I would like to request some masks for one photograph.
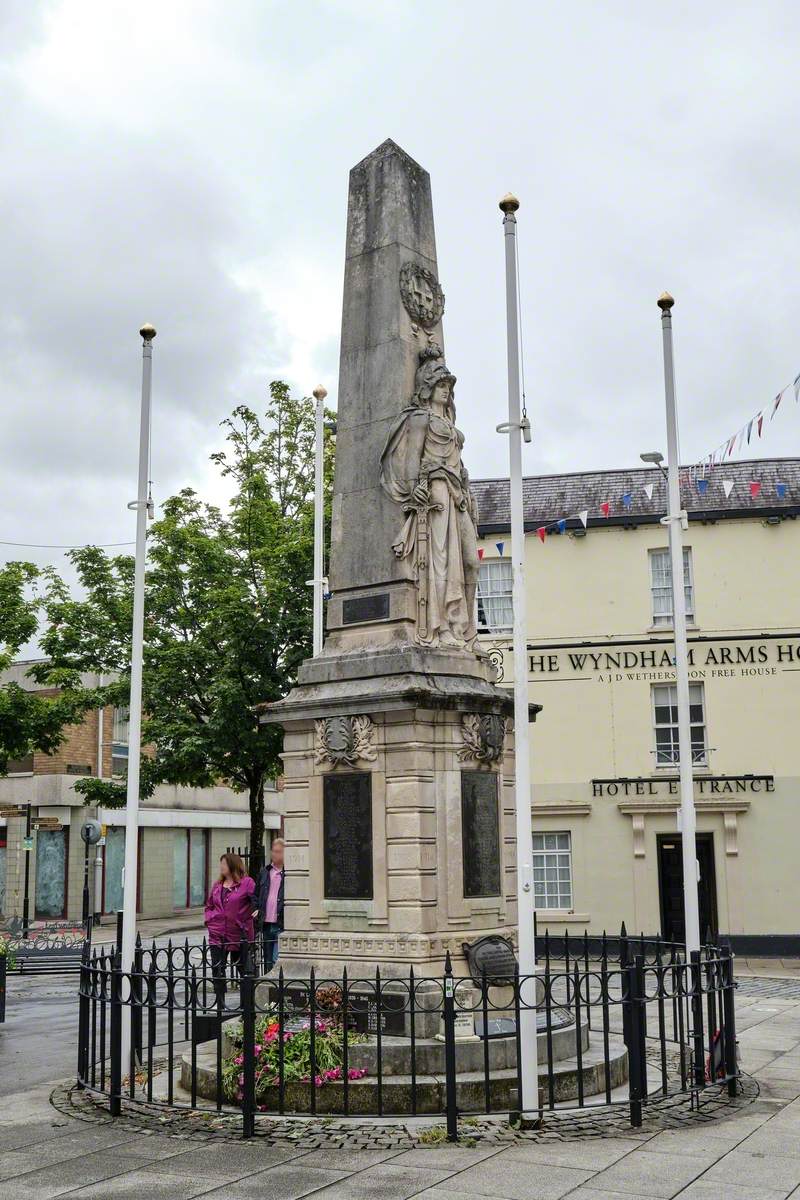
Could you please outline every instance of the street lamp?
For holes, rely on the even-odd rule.
[[[694,802],[685,597],[683,559],[683,530],[688,528],[688,517],[680,502],[679,458],[671,315],[674,300],[667,292],[656,301],[661,311],[664,363],[667,445],[667,471],[663,467],[663,456],[658,450],[641,454],[642,461],[658,466],[667,479],[668,491],[668,513],[660,522],[668,527],[675,655],[680,793],[680,825],[682,849],[685,943],[687,956],[700,948],[699,909],[696,852],[696,815]]]

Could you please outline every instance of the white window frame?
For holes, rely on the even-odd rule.
[[[674,769],[679,766],[678,730],[677,715],[677,685],[673,683],[651,684],[651,708],[654,742],[655,765],[657,769]],[[690,707],[700,704],[702,720],[700,722],[691,720],[692,766],[708,767],[707,716],[705,706],[704,686],[702,682],[689,682]],[[658,722],[656,718],[656,709],[668,707],[672,710],[669,722]],[[659,745],[658,730],[670,730],[669,749]],[[702,746],[699,737],[695,736],[697,730],[701,730]]]
[[[671,582],[671,565],[669,548],[653,548],[648,551],[651,604],[652,626],[660,628],[672,628],[674,623]],[[686,609],[686,618],[689,623],[694,623],[695,616],[693,568],[691,547],[685,546],[683,550],[684,576],[684,589]],[[656,578],[656,563],[660,564],[661,576]]]
[[[495,558],[482,561],[479,566],[476,602],[478,608],[477,619],[478,632],[502,634],[513,630],[512,572],[511,559]],[[497,610],[502,607],[502,620],[490,621],[490,617],[501,615]]]
[[[571,832],[567,830],[548,831],[536,830],[532,833],[533,849],[534,906],[537,911],[574,912],[574,886],[572,858]]]
[[[129,709],[126,705],[113,708],[112,719],[112,740],[111,744],[112,762],[112,778],[124,778],[127,774],[129,725]],[[119,763],[124,761],[124,769],[115,768],[115,759]]]

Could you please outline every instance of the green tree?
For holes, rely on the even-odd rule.
[[[63,741],[66,727],[78,720],[97,703],[97,692],[83,686],[78,672],[71,669],[58,669],[48,664],[36,663],[27,674],[39,688],[56,689],[55,694],[43,694],[16,681],[0,683],[0,775],[6,775],[9,761],[24,759],[35,751],[54,753]],[[37,636],[43,598],[39,588],[41,573],[34,564],[23,562],[11,562],[0,567],[0,672],[5,672],[18,657],[24,646]]]
[[[211,458],[233,495],[225,512],[186,488],[163,504],[163,515],[148,531],[143,688],[143,743],[153,751],[142,759],[143,788],[150,791],[157,782],[202,786],[226,782],[249,795],[252,848],[258,862],[264,837],[264,792],[266,782],[280,773],[281,730],[258,725],[253,707],[283,697],[294,682],[299,664],[311,652],[311,593],[307,583],[313,568],[314,415],[312,401],[292,397],[286,384],[274,382],[263,423],[248,407],[238,407],[224,423],[226,446]],[[61,580],[52,576],[47,598],[48,628],[42,644],[50,660],[62,667],[115,673],[117,680],[105,692],[109,701],[125,704],[128,697],[133,567],[131,556],[109,557],[95,547],[72,552],[82,595],[73,598]],[[88,801],[119,802],[122,790],[118,786],[82,780]],[[332,445],[326,440],[326,496],[330,496]]]

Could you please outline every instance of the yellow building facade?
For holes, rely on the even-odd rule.
[[[539,922],[556,931],[616,931],[623,917],[629,929],[679,938],[683,935],[677,736],[667,529],[658,522],[666,509],[666,484],[657,469],[540,477],[525,480],[528,675],[531,701],[544,706],[531,730],[536,903]],[[683,567],[689,622],[692,736],[701,927],[730,938],[735,949],[749,953],[786,954],[800,951],[800,532],[800,459],[773,459],[716,466],[703,485],[695,471],[682,471],[682,504],[690,513]],[[482,556],[478,603],[481,641],[507,683],[512,683],[510,542],[507,480],[474,482],[479,512]]]

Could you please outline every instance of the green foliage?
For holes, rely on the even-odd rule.
[[[11,971],[15,970],[17,965],[15,952],[11,948],[7,939],[0,935],[0,956],[4,957],[6,961],[6,966],[7,970]]]
[[[49,689],[57,689],[51,696],[30,690],[17,681],[0,684],[0,776],[6,773],[9,760],[23,759],[36,750],[49,754],[55,752],[63,740],[66,727],[77,721],[97,703],[97,691],[83,687],[79,673],[72,668],[60,669],[50,664],[37,664],[28,672],[33,681]],[[43,601],[40,585],[45,574],[31,563],[11,562],[0,567],[0,671],[5,671],[18,657],[22,648],[37,634]]]
[[[265,1102],[270,1088],[278,1086],[280,1075],[280,1027],[277,1010],[272,1008],[255,1022],[255,1046],[256,1102]],[[340,1019],[316,1017],[315,1024],[313,1082],[316,1087],[343,1081],[344,1033]],[[309,1018],[300,1029],[283,1030],[283,1083],[312,1083],[311,1024]],[[243,1072],[243,1031],[240,1023],[229,1032],[231,1052],[222,1063],[223,1092],[227,1099],[236,1102],[240,1101]],[[348,1031],[348,1047],[364,1041],[363,1035]],[[347,1074],[351,1080],[361,1078],[367,1072],[352,1068]]]
[[[143,690],[143,743],[153,751],[142,759],[143,789],[161,782],[203,787],[223,781],[249,794],[252,845],[260,847],[264,836],[264,785],[280,772],[281,731],[258,726],[254,706],[281,698],[292,685],[299,664],[311,651],[311,594],[306,582],[313,570],[314,413],[311,400],[292,398],[285,383],[273,382],[264,423],[247,407],[238,407],[224,423],[226,446],[211,457],[232,495],[226,512],[202,500],[188,487],[165,502],[162,517],[148,529]],[[93,546],[70,554],[79,576],[80,597],[72,597],[61,580],[52,575],[46,598],[47,629],[42,645],[50,661],[62,668],[116,673],[118,682],[106,689],[107,703],[127,703],[132,615],[133,559],[129,556],[110,557]],[[96,803],[97,781],[84,781],[80,789]],[[333,454],[327,445],[326,480],[329,496]],[[115,784],[105,784],[104,804],[114,801]]]

